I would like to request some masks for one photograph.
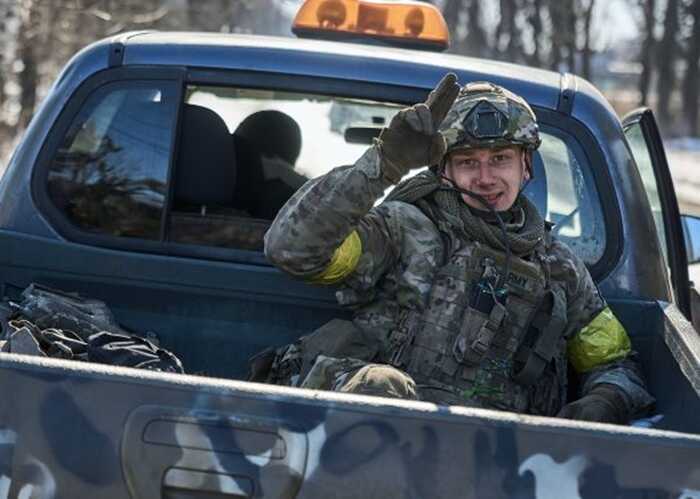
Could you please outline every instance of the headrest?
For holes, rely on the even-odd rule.
[[[259,151],[272,155],[276,155],[285,160],[291,165],[295,164],[301,149],[301,131],[299,126],[293,118],[283,112],[272,110],[265,110],[251,114],[243,120],[234,132],[234,139],[242,139]]]
[[[178,158],[176,166],[175,201],[189,205],[210,206],[232,206],[236,177],[234,146],[226,124],[220,116],[210,109],[197,105],[185,104],[182,111],[181,130]]]

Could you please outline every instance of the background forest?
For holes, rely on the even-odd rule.
[[[700,46],[700,0],[432,0],[443,12],[448,22],[452,39],[451,52],[520,63],[579,74],[600,87],[621,115],[639,105],[649,105],[654,108],[666,139],[699,136]],[[0,166],[4,166],[9,152],[60,69],[73,53],[93,41],[122,31],[148,29],[235,32],[291,36],[290,23],[300,0],[0,0],[0,35],[3,49],[0,53]],[[683,139],[683,143],[696,150],[700,140]]]

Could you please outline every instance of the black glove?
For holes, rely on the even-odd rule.
[[[564,406],[557,415],[557,417],[586,421],[620,424],[626,424],[629,420],[630,416],[628,407],[624,395],[617,386],[610,384],[599,384],[594,387],[589,394],[575,401]]]
[[[425,102],[401,110],[392,119],[388,127],[384,128],[378,139],[379,150],[383,161],[382,169],[386,178],[395,183],[411,169],[436,164],[441,160],[446,150],[445,139],[438,130],[447,113],[451,107],[459,92],[460,88],[455,74],[449,72],[430,94]]]

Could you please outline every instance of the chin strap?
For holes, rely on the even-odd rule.
[[[503,234],[503,239],[505,247],[505,259],[503,271],[498,280],[494,291],[504,290],[508,275],[510,274],[511,260],[511,250],[505,225],[499,213],[486,201],[484,197],[471,191],[463,189],[456,185],[452,180],[447,177],[440,171],[440,178],[448,182],[451,189],[475,199],[491,213],[497,221],[500,228]],[[497,297],[499,293],[493,292],[494,299],[500,303]]]
[[[526,171],[529,173],[529,177],[523,182],[517,196],[520,196],[529,184],[533,179],[534,175],[531,158],[533,157],[525,151],[524,159]]]

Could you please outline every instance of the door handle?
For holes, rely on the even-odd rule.
[[[123,436],[121,453],[123,470],[132,499],[153,499],[159,497],[171,499],[194,499],[199,497],[246,498],[294,498],[301,486],[306,466],[308,443],[305,430],[297,431],[286,422],[278,419],[184,408],[149,405],[136,408],[128,417]]]

